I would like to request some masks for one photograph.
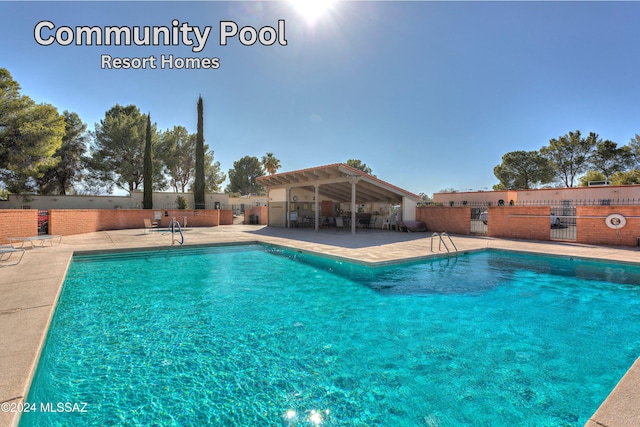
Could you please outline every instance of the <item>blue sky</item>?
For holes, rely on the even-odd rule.
[[[367,163],[378,177],[415,193],[431,194],[447,187],[463,191],[490,188],[497,182],[492,170],[510,150],[536,150],[569,131],[595,132],[624,146],[640,129],[640,24],[640,2],[396,2],[366,1],[336,2],[311,24],[288,2],[266,1],[236,2],[47,2],[0,2],[0,67],[7,68],[22,87],[22,93],[63,110],[76,111],[91,130],[115,104],[136,104],[162,131],[179,124],[196,133],[196,100],[202,94],[205,110],[205,138],[226,173],[240,157],[273,152],[282,162],[281,172],[356,159]],[[203,51],[194,53],[191,46],[114,46],[38,45],[33,34],[36,24],[44,20],[55,23],[55,30],[41,33],[46,38],[62,26],[169,26],[174,19],[202,28],[213,27]],[[219,69],[183,70],[167,69],[109,70],[101,68],[101,55],[116,57],[158,57],[219,58]],[[277,27],[278,20],[285,20],[287,46],[242,45],[236,37],[225,46],[219,44],[219,21],[235,21],[239,27]]]

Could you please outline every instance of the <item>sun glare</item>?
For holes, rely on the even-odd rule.
[[[332,8],[336,0],[289,0],[290,4],[294,7],[296,11],[304,17],[310,24],[317,20],[324,14]]]

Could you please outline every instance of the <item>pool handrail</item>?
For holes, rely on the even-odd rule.
[[[433,252],[433,238],[437,236],[439,239],[438,251],[441,251],[441,248],[443,244],[448,254],[451,252],[446,242],[444,241],[443,236],[447,237],[449,241],[453,247],[454,248],[456,257],[458,256],[458,250],[450,235],[447,234],[449,233],[443,232],[439,233],[435,232],[432,234],[431,241],[431,252]]]
[[[184,243],[184,237],[180,224],[176,219],[177,218],[173,217],[171,223],[172,243],[172,245],[177,242],[181,245],[185,244]],[[180,240],[179,240],[174,237],[175,229],[176,225],[181,238]]]

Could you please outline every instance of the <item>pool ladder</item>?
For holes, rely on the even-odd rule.
[[[443,237],[446,237],[452,246],[455,251],[456,258],[458,255],[458,250],[455,244],[449,235],[445,232],[438,233],[434,231],[431,238],[431,250],[433,253],[433,243],[434,237],[437,237],[439,242],[438,247],[438,251],[441,251],[441,247],[444,246],[448,254],[452,253]]]
[[[184,237],[180,224],[176,219],[177,218],[173,217],[171,223],[172,247],[176,242],[183,246],[184,241]],[[180,239],[174,237],[176,233],[176,227],[177,229],[177,233],[179,233],[180,237]]]

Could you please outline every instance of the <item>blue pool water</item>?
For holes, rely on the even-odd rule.
[[[311,426],[581,426],[586,422],[640,353],[640,267],[490,251],[387,267],[371,268],[259,245],[241,246],[75,257],[70,267],[27,401],[38,405],[33,412],[23,414],[20,426],[118,425]]]

